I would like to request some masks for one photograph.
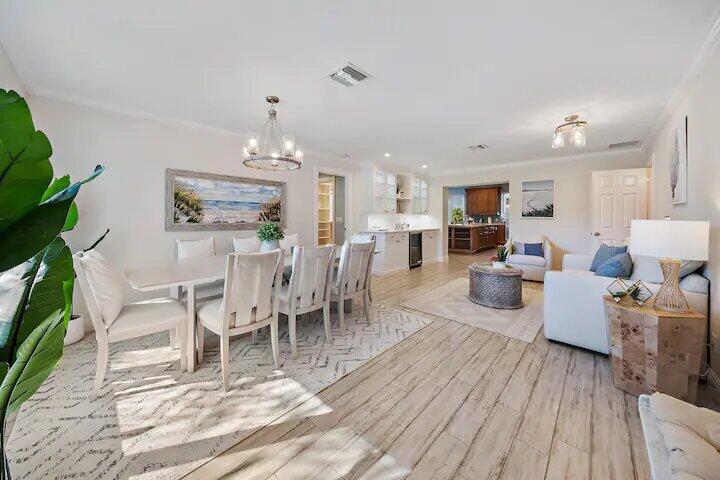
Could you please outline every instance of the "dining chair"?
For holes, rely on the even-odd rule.
[[[296,324],[296,317],[300,315],[322,309],[326,339],[330,339],[330,291],[332,287],[335,245],[328,245],[319,247],[295,247],[293,252],[292,271],[287,285],[281,286],[280,295],[279,312],[288,315],[288,329],[292,355],[297,357]]]
[[[369,233],[355,233],[351,236],[350,243],[359,243],[376,242],[376,235]],[[369,269],[368,274],[368,295],[372,303],[373,298],[372,297],[371,272]]]
[[[202,361],[204,346],[204,329],[206,328],[220,337],[221,366],[223,386],[226,392],[229,388],[229,337],[256,331],[270,325],[272,351],[275,367],[279,369],[280,361],[278,339],[278,310],[283,267],[282,250],[274,250],[270,252],[253,254],[228,254],[223,297],[200,305],[197,311],[197,321],[198,359]]]
[[[116,318],[109,318],[106,312],[104,319],[102,312],[107,310],[103,306],[104,300],[110,295],[122,298],[122,292],[106,290],[122,288],[122,285],[113,284],[102,280],[103,272],[93,271],[99,256],[94,257],[92,250],[87,252],[78,252],[73,257],[73,263],[82,295],[86,303],[95,332],[98,348],[96,372],[94,386],[96,390],[102,386],[109,358],[109,344],[166,331],[175,337],[178,332],[181,339],[186,337],[187,311],[177,299],[166,297],[122,305]],[[186,350],[181,347],[181,368],[184,368]],[[114,268],[106,263],[100,266],[107,272]],[[116,278],[121,276],[119,272],[111,272]]]
[[[351,243],[345,242],[342,248],[338,270],[335,278],[330,297],[330,302],[337,302],[337,307],[341,328],[345,329],[344,314],[344,301],[348,299],[363,298],[363,306],[367,322],[370,323],[370,298],[369,293],[370,275],[374,252],[375,242],[374,242]]]
[[[179,261],[207,257],[212,257],[217,255],[214,236],[203,239],[195,240],[176,240],[175,245],[175,256]],[[219,298],[222,296],[223,288],[223,281],[219,281],[200,286],[197,290],[197,302],[202,302]],[[185,293],[182,286],[178,286],[177,293],[173,292],[170,294],[183,302],[185,299]]]
[[[292,255],[292,251],[294,246],[299,246],[299,234],[295,233],[296,234],[289,234],[284,236],[284,238],[279,240],[280,248],[284,251],[286,256]]]

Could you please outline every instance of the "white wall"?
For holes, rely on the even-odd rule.
[[[645,165],[646,160],[643,152],[635,150],[614,153],[589,155],[572,159],[541,161],[461,172],[430,178],[430,214],[444,228],[442,254],[447,255],[447,200],[444,196],[446,187],[503,183],[510,182],[510,218],[509,227],[511,237],[517,239],[532,239],[545,234],[556,248],[553,268],[560,268],[563,252],[590,253],[593,248],[593,241],[591,237],[590,198],[591,174],[592,170],[606,170],[641,167]],[[529,180],[555,180],[555,219],[521,219],[521,182]]]
[[[711,238],[710,259],[705,273],[711,281],[711,341],[714,345],[711,357],[711,364],[716,375],[720,375],[720,142],[718,138],[720,130],[720,49],[716,50],[707,57],[707,62],[697,76],[690,84],[687,92],[666,125],[661,129],[650,149],[649,154],[653,169],[651,209],[653,218],[668,216],[675,220],[709,220],[711,224]],[[671,127],[676,121],[684,116],[688,117],[688,173],[687,204],[672,205],[669,178]]]
[[[200,238],[214,235],[219,251],[231,251],[231,236],[250,236],[255,234],[254,230],[200,232],[165,232],[165,169],[171,168],[266,179],[287,182],[287,232],[298,232],[302,242],[314,242],[313,202],[316,167],[331,166],[348,169],[348,165],[330,158],[319,159],[308,151],[302,169],[290,172],[264,172],[244,167],[241,162],[242,138],[211,131],[128,116],[37,97],[30,97],[29,102],[36,126],[47,134],[53,146],[52,161],[57,174],[69,173],[74,180],[89,174],[97,163],[108,169],[94,181],[83,186],[77,200],[80,216],[78,226],[66,236],[73,251],[87,247],[108,227],[111,231],[99,248],[122,269],[135,268],[172,259],[174,239]],[[134,298],[140,298],[136,292],[129,292]]]
[[[9,90],[14,90],[21,95],[25,95],[25,89],[22,83],[18,77],[1,44],[0,47],[0,89]]]

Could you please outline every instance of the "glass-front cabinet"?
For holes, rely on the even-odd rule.
[[[373,175],[373,211],[379,213],[397,213],[397,175],[392,172],[376,169]]]
[[[418,214],[428,214],[428,184],[425,179],[415,178],[413,182],[413,213]]]

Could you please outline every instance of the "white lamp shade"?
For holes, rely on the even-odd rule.
[[[682,260],[688,260],[707,261],[709,253],[709,221],[639,220],[631,220],[631,232],[630,253],[639,255]]]

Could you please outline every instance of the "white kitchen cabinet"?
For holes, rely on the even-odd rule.
[[[427,180],[419,178],[415,178],[413,182],[413,204],[412,211],[416,214],[427,214],[429,206],[428,203],[428,184]]]
[[[371,183],[370,190],[372,198],[371,205],[369,205],[369,211],[373,213],[397,213],[397,174],[373,167],[370,172]]]
[[[439,230],[426,230],[422,232],[422,250],[423,262],[433,261],[438,257],[439,241]]]
[[[376,237],[376,252],[380,252],[374,255],[372,270],[374,274],[386,274],[409,267],[409,232],[372,232]]]

